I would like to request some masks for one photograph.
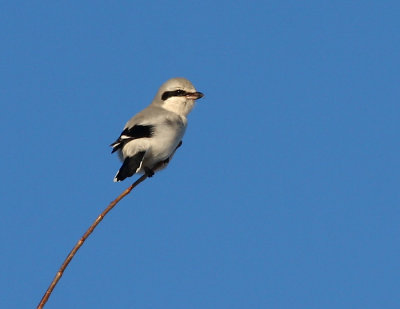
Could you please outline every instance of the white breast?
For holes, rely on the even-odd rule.
[[[180,117],[178,118],[174,117],[174,119],[168,119],[161,125],[157,126],[153,136],[151,138],[147,139],[149,143],[148,148],[146,154],[144,158],[143,167],[151,167],[161,161],[168,159],[175,150],[179,143],[182,139],[186,129],[187,121],[185,117]]]

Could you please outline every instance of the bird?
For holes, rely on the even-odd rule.
[[[168,79],[159,89],[150,105],[134,116],[127,122],[122,132],[116,141],[111,144],[112,149],[112,153],[117,152],[122,163],[122,165],[114,177],[114,182],[119,182],[138,173],[152,177],[154,173],[166,167],[177,149],[182,145],[182,141],[187,125],[187,116],[193,108],[196,100],[202,98],[205,94],[197,91],[193,85],[188,79],[181,77]]]

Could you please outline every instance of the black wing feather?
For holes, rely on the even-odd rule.
[[[113,143],[109,146],[113,147],[112,153],[123,147],[126,143],[135,139],[146,138],[152,137],[154,133],[154,126],[152,125],[134,125],[133,127],[129,128],[125,128],[118,139]]]

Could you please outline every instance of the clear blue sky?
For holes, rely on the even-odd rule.
[[[0,308],[32,308],[36,306],[66,255],[93,220],[133,179],[115,185],[112,180],[120,164],[108,145],[115,140],[127,120],[149,103],[160,85],[168,78],[182,76],[189,78],[204,95],[191,114],[183,145],[168,168],[142,184],[109,214],[77,254],[53,293],[46,308],[325,308],[400,308],[400,228],[399,163],[400,5],[398,1],[199,1],[195,3],[171,1],[43,1],[3,1],[0,5],[0,128],[2,137],[0,202],[1,206]]]

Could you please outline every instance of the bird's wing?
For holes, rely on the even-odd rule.
[[[146,124],[147,125],[141,124],[137,124],[133,126],[125,128],[118,139],[113,143],[109,146],[113,147],[112,153],[123,147],[126,143],[135,139],[146,138],[152,137],[154,133],[154,125]]]
[[[113,147],[112,153],[122,148],[124,145],[133,140],[143,138],[149,138],[154,135],[156,126],[165,122],[171,117],[176,118],[177,116],[170,112],[162,108],[151,105],[145,109],[128,121],[123,131],[118,139],[113,143],[109,146]]]

